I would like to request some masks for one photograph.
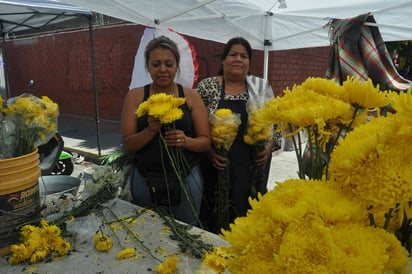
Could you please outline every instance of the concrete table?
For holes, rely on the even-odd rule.
[[[121,223],[117,222],[114,229],[103,228],[104,232],[113,239],[113,247],[108,253],[104,253],[96,251],[89,234],[81,243],[72,241],[72,250],[70,254],[64,257],[58,257],[53,260],[36,264],[21,263],[17,265],[8,265],[6,256],[0,257],[0,273],[21,273],[30,270],[34,273],[106,273],[152,273],[157,265],[171,255],[176,255],[180,260],[178,267],[178,273],[192,273],[201,266],[201,260],[181,251],[178,246],[179,242],[171,239],[172,233],[164,223],[164,219],[153,211],[145,210],[124,200],[114,199],[106,203],[103,212],[104,219],[109,223],[119,218],[123,220]],[[195,236],[199,235],[203,242],[216,246],[228,245],[218,235],[193,227],[187,231]],[[135,247],[137,256],[122,260],[116,260],[116,253],[126,247]]]

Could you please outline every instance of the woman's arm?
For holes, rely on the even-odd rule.
[[[158,132],[160,128],[160,121],[150,116],[148,120],[149,126],[137,133],[137,129],[138,121],[137,116],[135,112],[137,108],[143,100],[143,94],[144,96],[143,88],[138,88],[132,90],[128,92],[124,100],[123,105],[121,116],[121,128],[123,148],[125,152],[130,152],[137,151],[143,148]]]

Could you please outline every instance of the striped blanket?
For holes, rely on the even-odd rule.
[[[357,17],[346,19],[336,19],[331,21],[330,26],[331,47],[329,58],[329,65],[325,75],[328,78],[334,79],[341,84],[349,76],[354,76],[364,80],[371,79],[375,85],[379,84],[381,90],[394,90],[398,91],[405,90],[412,86],[412,82],[404,78],[399,74],[394,65],[391,57],[382,38],[378,27],[373,16],[369,14],[364,14]]]

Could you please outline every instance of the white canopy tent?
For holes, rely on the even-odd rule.
[[[224,43],[234,36],[242,36],[248,39],[254,49],[265,51],[264,70],[265,78],[267,78],[267,65],[269,51],[301,48],[329,46],[328,27],[329,19],[344,19],[367,13],[371,13],[375,18],[384,41],[412,40],[412,26],[407,23],[410,19],[412,8],[412,0],[353,0],[337,1],[315,0],[180,0],[176,1],[164,0],[62,0],[64,2],[86,8],[104,14],[146,26],[170,28],[182,34],[200,38]]]
[[[0,0],[0,21],[2,33],[8,34],[28,30],[38,30],[46,26],[59,23],[63,21],[69,20],[82,15],[86,16],[91,13],[89,10],[71,5],[67,4],[59,3],[55,1],[43,0],[20,0],[6,1]]]

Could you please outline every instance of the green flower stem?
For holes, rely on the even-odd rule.
[[[267,192],[265,178],[264,170],[265,166],[263,165],[257,165],[256,162],[258,158],[258,154],[264,150],[266,145],[266,141],[260,141],[253,145],[253,153],[252,157],[253,157],[251,168],[252,176],[251,197],[255,199],[257,198],[257,194],[259,193],[264,194]]]
[[[143,241],[142,241],[137,237],[135,232],[133,231],[125,224],[121,220],[117,215],[111,208],[107,208],[108,211],[119,221],[122,226],[132,238],[138,242],[146,251],[152,258],[160,262],[162,262],[162,260],[161,260],[155,256],[147,246],[145,246]],[[117,201],[113,202],[116,203],[116,202]]]
[[[361,106],[355,105],[354,108],[354,110],[351,121],[348,126],[340,125],[339,128],[338,132],[335,138],[331,137],[333,138],[330,146],[328,148],[327,146],[326,154],[328,155],[328,159],[330,158],[330,154],[331,154],[338,143],[341,135],[344,131],[345,129],[346,133],[352,130],[352,126],[356,116],[359,110],[363,109],[362,108]],[[329,175],[328,171],[329,165],[328,163],[325,168],[325,174],[327,179],[329,179]]]
[[[217,218],[216,224],[219,231],[221,228],[228,229],[229,227],[229,218],[230,216],[229,211],[230,207],[229,190],[230,186],[229,185],[229,165],[227,165],[224,170],[217,170],[217,184],[214,197],[215,197],[214,210],[213,208],[214,214]],[[220,150],[216,152],[221,156],[228,157],[228,150]]]
[[[172,234],[171,238],[179,242],[179,247],[182,252],[189,252],[193,256],[197,258],[202,258],[205,253],[212,251],[213,247],[211,244],[207,244],[202,241],[200,235],[189,234],[188,230],[192,227],[188,225],[182,224],[177,222],[159,209],[155,211],[165,220],[166,225],[170,227]]]
[[[292,135],[292,140],[295,151],[296,156],[298,165],[298,175],[300,179],[304,179],[305,177],[305,175],[303,167],[303,153],[301,145],[299,133],[298,134],[298,141],[297,143],[295,135]],[[288,126],[290,132],[294,132],[293,125],[289,123]]]
[[[376,225],[374,218],[374,215],[372,213],[368,213],[369,221],[370,225],[373,227],[377,226]]]
[[[184,184],[184,179],[181,175],[183,171],[186,175],[186,173],[190,172],[190,166],[187,162],[184,156],[183,152],[181,148],[171,149],[167,146],[163,135],[161,133],[159,140],[165,148],[168,157],[170,161],[172,167],[179,181],[181,189],[183,192],[188,202],[191,209],[192,213],[200,227],[203,228],[200,219],[196,210],[192,202],[191,196],[187,190]],[[161,154],[162,163],[165,163],[163,154]],[[166,175],[165,167],[163,164],[163,171]],[[169,201],[171,200],[169,196],[168,199]],[[168,195],[169,195],[169,191],[167,191]],[[198,185],[200,185],[200,181],[199,183]]]
[[[391,220],[393,216],[394,208],[390,208],[386,214],[385,215],[385,222],[383,228],[383,230],[384,228],[386,231],[389,226],[390,220]]]

